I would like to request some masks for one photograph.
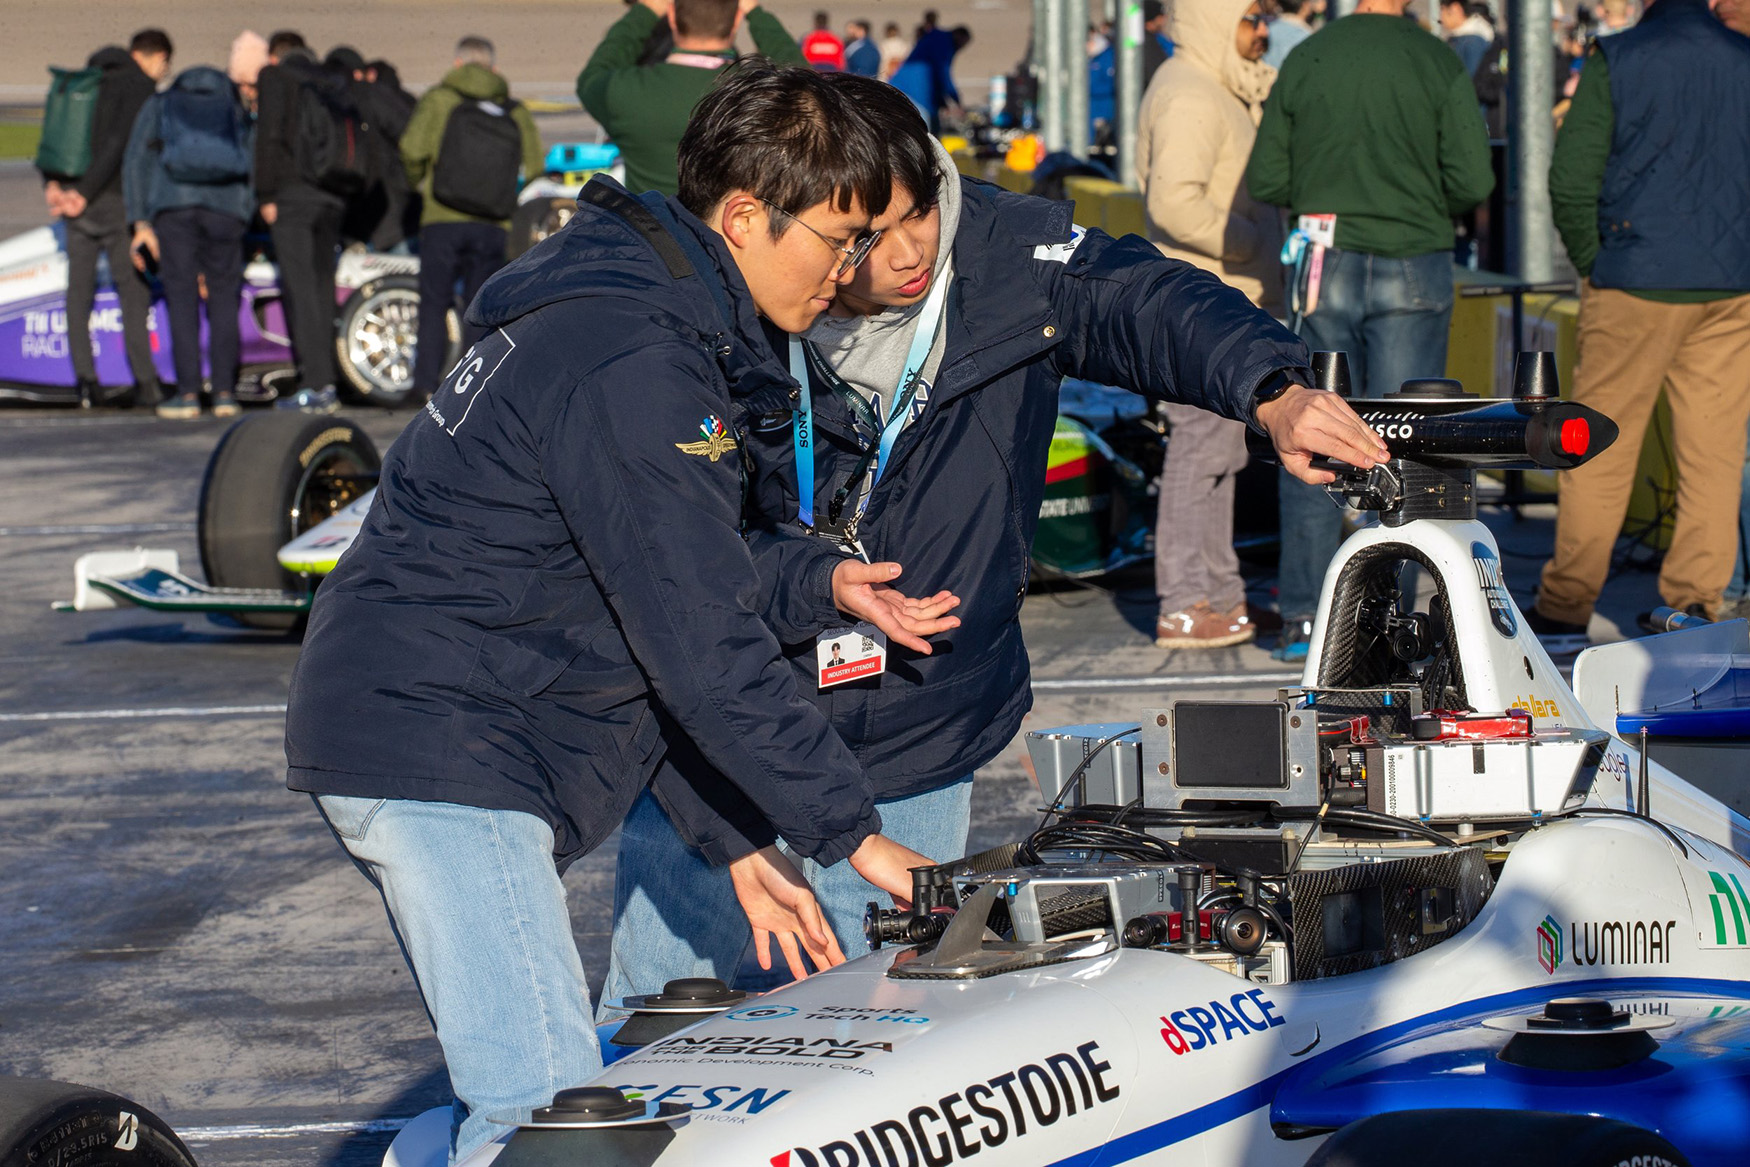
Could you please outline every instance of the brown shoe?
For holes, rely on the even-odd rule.
[[[1256,629],[1249,620],[1243,603],[1227,613],[1216,613],[1207,602],[1200,602],[1190,608],[1160,616],[1157,622],[1155,643],[1158,647],[1208,649],[1237,645],[1252,640],[1256,634]]]

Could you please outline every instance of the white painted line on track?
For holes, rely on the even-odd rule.
[[[196,522],[178,522],[137,523],[127,524],[72,524],[0,527],[0,536],[31,537],[70,535],[127,535],[131,534],[192,532],[198,529]]]
[[[288,709],[285,703],[256,705],[80,710],[22,713],[0,713],[0,723],[47,722],[89,720],[158,719],[259,715],[284,715]]]
[[[1301,677],[1300,672],[1238,672],[1202,674],[1155,674],[1136,676],[1122,676],[1032,679],[1031,686],[1035,692],[1060,692],[1193,687],[1230,687],[1250,685],[1267,685],[1278,686],[1298,683]]]
[[[229,1126],[197,1127],[177,1130],[178,1137],[186,1143],[195,1143],[247,1139],[291,1138],[309,1134],[332,1133],[383,1133],[400,1131],[411,1122],[411,1118],[388,1118],[371,1120],[324,1122],[271,1126],[248,1124]]]

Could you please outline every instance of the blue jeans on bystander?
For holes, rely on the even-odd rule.
[[[1454,290],[1450,250],[1398,259],[1332,249],[1325,253],[1319,298],[1314,312],[1304,318],[1299,333],[1313,351],[1347,352],[1356,396],[1392,392],[1406,379],[1444,376]],[[1280,476],[1280,526],[1282,531],[1278,607],[1285,621],[1309,620],[1315,614],[1325,571],[1341,541],[1341,509],[1321,488],[1300,482],[1283,471]]]
[[[554,832],[534,814],[445,803],[324,795],[315,799],[329,825],[362,872],[381,892],[395,934],[440,1041],[455,1095],[451,1134],[452,1164],[506,1132],[487,1116],[527,1119],[531,1107],[547,1105],[555,1092],[585,1083],[602,1069],[600,1049],[590,1016],[588,989],[553,856]]]

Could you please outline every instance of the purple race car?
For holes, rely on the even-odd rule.
[[[41,227],[0,242],[0,398],[72,404],[78,400],[69,352],[65,300],[68,264],[62,226]],[[337,313],[336,348],[343,390],[359,401],[390,406],[402,401],[410,390],[418,310],[417,257],[347,251],[340,256],[336,275]],[[292,358],[274,264],[258,258],[245,267],[241,304],[241,371],[237,395],[245,401],[266,401],[291,384]],[[104,385],[125,386],[132,383],[122,342],[121,306],[102,268],[91,324],[98,377]],[[157,295],[149,321],[153,358],[161,379],[174,381],[167,309]],[[453,350],[460,340],[459,316],[452,310],[448,333]]]

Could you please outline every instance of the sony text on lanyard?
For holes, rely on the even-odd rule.
[[[864,494],[845,530],[845,543],[861,555],[854,532],[887,465],[894,444],[905,426],[910,404],[938,331],[946,299],[947,280],[938,280],[923,305],[902,372],[879,441],[878,452],[873,464],[870,491]],[[814,445],[816,438],[812,414],[812,395],[804,345],[800,337],[791,336],[789,356],[790,372],[800,388],[793,433],[799,524],[811,531],[815,530],[814,501]]]

